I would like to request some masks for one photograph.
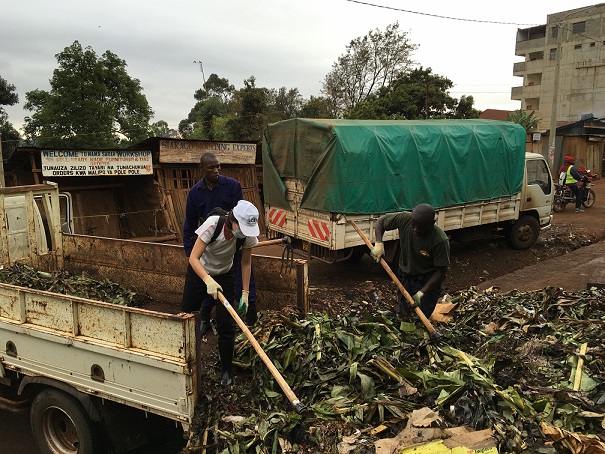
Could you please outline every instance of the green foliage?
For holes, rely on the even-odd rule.
[[[167,122],[163,120],[159,120],[159,121],[154,123],[150,125],[149,132],[152,137],[169,137],[171,130]]]
[[[336,116],[335,110],[329,99],[325,97],[318,97],[310,96],[308,101],[304,102],[297,116],[301,118],[335,118]]]
[[[382,88],[364,102],[358,104],[344,115],[348,118],[355,119],[406,119],[411,120],[420,119],[459,118],[478,118],[480,112],[472,107],[475,99],[471,96],[463,96],[460,101],[450,96],[448,92],[453,86],[453,82],[447,78],[433,73],[431,68],[424,69],[420,67],[400,75],[389,85]]]
[[[91,148],[117,147],[140,141],[148,136],[150,119],[153,113],[142,90],[139,80],[128,76],[125,61],[108,50],[100,58],[91,47],[82,48],[80,42],[76,41],[55,56],[59,65],[50,81],[51,91],[35,90],[26,93],[26,102],[24,108],[33,112],[32,117],[26,117],[24,129],[26,136],[40,146],[56,147]]]
[[[16,92],[16,87],[8,82],[0,76],[0,131],[2,142],[2,157],[5,159],[9,157],[17,146],[21,137],[18,132],[8,120],[8,115],[2,106],[7,105],[11,106],[18,102],[18,95]]]
[[[253,76],[244,81],[244,88],[238,91],[236,95],[236,102],[238,106],[239,115],[230,119],[227,123],[227,128],[233,140],[248,140],[259,141],[269,118],[271,95],[271,91],[266,88],[258,88],[255,84],[255,77]]]
[[[377,29],[364,36],[352,40],[346,48],[346,53],[338,58],[325,78],[322,87],[322,93],[326,95],[335,107],[337,116],[351,110],[359,103],[364,101],[384,87],[389,85],[403,73],[407,71],[412,66],[411,54],[418,46],[410,43],[406,32],[400,32],[398,22],[387,26],[384,32]]]
[[[534,111],[528,114],[527,111],[519,109],[512,112],[507,115],[507,119],[512,122],[519,124],[527,131],[525,132],[531,132],[536,130],[538,125],[539,119]]]

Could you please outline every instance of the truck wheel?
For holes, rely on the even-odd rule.
[[[93,454],[96,444],[96,428],[89,418],[79,401],[66,393],[53,388],[49,388],[40,392],[35,398],[31,407],[30,419],[33,436],[42,453],[47,454]]]
[[[347,260],[348,262],[353,263],[359,262],[369,249],[365,246],[360,246],[356,247],[353,247],[352,250],[350,257]]]
[[[583,201],[582,205],[587,208],[591,208],[594,204],[596,199],[596,195],[592,189],[588,189],[587,194],[587,200]]]
[[[537,219],[528,215],[524,215],[513,224],[510,234],[510,242],[514,249],[526,249],[532,246],[537,241],[540,231],[539,223]]]
[[[566,204],[567,203],[560,201],[562,200],[556,200],[553,204],[553,210],[556,212],[562,212],[565,210]]]

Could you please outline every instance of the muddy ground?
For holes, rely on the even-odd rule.
[[[512,249],[505,240],[480,241],[464,244],[453,242],[451,246],[451,263],[444,286],[444,293],[452,294],[472,286],[478,286],[497,278],[548,259],[566,254],[597,242],[605,238],[605,180],[597,180],[592,187],[596,194],[596,203],[583,213],[574,213],[574,206],[568,205],[563,213],[553,213],[553,225],[542,231],[537,244],[527,250],[521,251]],[[395,286],[382,268],[366,255],[357,263],[341,263],[330,265],[315,261],[311,262],[309,268],[309,283],[311,290],[311,311],[316,312],[325,312],[334,314],[349,310],[363,312],[392,306],[396,302],[397,292]],[[560,270],[549,271],[549,275],[541,277],[550,284],[558,287],[561,275],[574,272],[562,265]],[[578,266],[583,262],[578,258]],[[379,297],[377,302],[373,292]]]

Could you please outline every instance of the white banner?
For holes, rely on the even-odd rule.
[[[152,151],[98,151],[44,150],[41,154],[42,176],[74,176],[149,175],[153,174],[152,163]]]

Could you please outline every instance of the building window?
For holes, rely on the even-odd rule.
[[[580,22],[574,23],[572,27],[573,33],[584,33],[585,31],[586,23],[587,22],[584,21]]]
[[[550,48],[550,57],[549,55],[550,60],[556,60],[557,58],[557,50],[556,48],[552,48],[551,50]]]
[[[596,45],[596,43],[595,42],[591,42],[590,45],[590,47],[595,47]]]
[[[579,50],[577,49],[582,49],[582,44],[576,44],[574,47],[574,49]]]
[[[551,29],[551,37],[553,38],[557,38],[558,36],[558,26],[553,26]]]

